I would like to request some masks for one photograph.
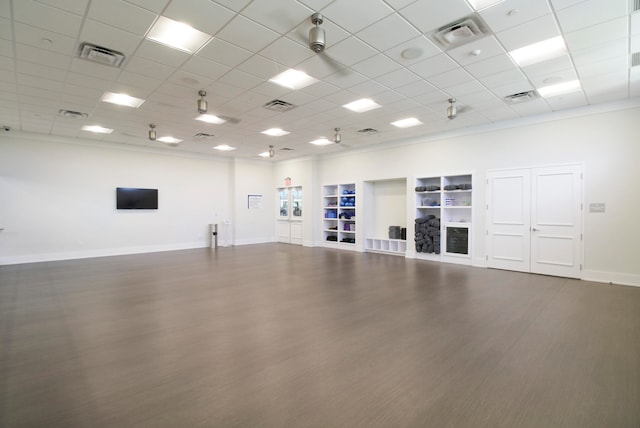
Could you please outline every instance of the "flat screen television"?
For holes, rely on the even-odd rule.
[[[158,189],[127,188],[117,187],[116,191],[117,209],[158,209]]]

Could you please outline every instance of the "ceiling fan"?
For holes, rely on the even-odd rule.
[[[326,63],[332,68],[338,72],[343,73],[347,71],[348,68],[325,53],[326,41],[326,34],[324,29],[320,26],[324,21],[323,15],[319,13],[315,13],[310,18],[311,22],[314,26],[309,30],[308,43],[309,48],[314,52]]]

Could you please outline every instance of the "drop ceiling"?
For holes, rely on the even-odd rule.
[[[469,0],[113,0],[1,0],[0,5],[0,125],[11,127],[12,132],[47,134],[70,141],[91,140],[104,145],[118,144],[211,156],[256,158],[273,144],[276,155],[271,161],[363,148],[542,115],[629,100],[640,95],[640,66],[632,67],[632,54],[640,50],[640,12],[634,12],[634,0],[506,0],[476,11]],[[193,53],[173,49],[146,38],[152,26],[162,17],[185,23],[207,35],[205,45]],[[518,68],[508,52],[559,35],[565,43],[567,52],[550,60]],[[486,29],[482,36],[454,47],[444,47],[431,36],[442,27],[474,15]],[[119,68],[78,58],[83,42],[114,50],[125,55]],[[289,68],[303,71],[319,81],[302,89],[292,91],[268,80]],[[307,47],[312,13],[321,12],[327,48],[319,55]],[[200,89],[207,92],[208,112],[231,120],[219,125],[195,121]],[[118,106],[100,101],[105,92],[123,93],[146,100],[138,109]],[[545,98],[536,93],[539,88],[578,79],[580,90]],[[362,98],[370,98],[382,106],[361,114],[346,110],[343,105]],[[155,124],[158,136],[169,135],[184,141],[171,145],[148,139],[149,124]],[[334,128],[340,128],[342,143],[322,146],[308,144],[322,137],[333,139]],[[422,125],[401,129],[390,123],[410,117],[418,119]],[[96,134],[81,130],[85,124],[113,129],[112,134]],[[454,120],[446,118],[449,98],[455,98],[458,114]],[[293,108],[282,110],[263,107],[274,100],[293,104]],[[290,133],[278,138],[261,133],[270,128],[280,128]],[[530,92],[524,101],[512,102],[504,97]],[[236,150],[220,152],[211,147],[228,144]]]

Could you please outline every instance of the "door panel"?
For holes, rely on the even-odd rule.
[[[531,247],[532,251],[531,272],[558,276],[580,278],[581,223],[582,215],[581,209],[582,205],[581,166],[559,166],[557,167],[537,168],[532,170],[532,220]]]
[[[529,230],[530,208],[530,170],[511,170],[511,171],[488,172],[488,182],[487,193],[488,209],[487,214],[488,222],[487,263],[488,267],[512,270],[525,271],[530,270],[530,235]]]

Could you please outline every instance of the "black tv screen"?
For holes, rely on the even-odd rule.
[[[116,189],[117,209],[158,209],[158,189],[127,188],[123,188],[119,187]]]

